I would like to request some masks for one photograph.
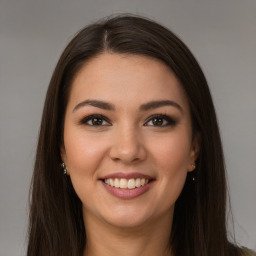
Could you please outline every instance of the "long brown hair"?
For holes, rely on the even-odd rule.
[[[240,249],[228,241],[226,226],[226,180],[223,153],[217,120],[210,92],[204,75],[198,63],[189,50],[179,38],[166,28],[148,19],[132,15],[122,15],[99,21],[82,29],[70,42],[60,57],[50,82],[46,97],[42,118],[31,189],[31,198],[30,221],[28,232],[28,256],[81,256],[86,245],[86,230],[83,222],[81,202],[75,192],[69,177],[64,176],[61,167],[60,147],[63,143],[63,126],[65,112],[69,95],[70,86],[74,77],[84,63],[102,52],[124,53],[148,56],[161,60],[174,72],[186,92],[190,107],[194,133],[199,133],[201,138],[201,148],[195,171],[188,174],[184,188],[176,203],[175,208],[172,231],[170,235],[170,244],[175,256],[217,256],[240,255]],[[191,178],[191,174],[196,176],[195,183]]]

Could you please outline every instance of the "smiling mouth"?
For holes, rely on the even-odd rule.
[[[147,185],[151,180],[143,178],[132,178],[128,179],[122,178],[108,178],[101,180],[106,184],[107,184],[112,187],[124,189],[133,189],[141,187]]]

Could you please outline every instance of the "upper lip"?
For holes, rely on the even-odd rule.
[[[118,173],[114,173],[101,177],[100,176],[100,180],[108,179],[113,178],[117,178],[122,179],[120,178],[126,179],[130,179],[135,178],[133,179],[140,178],[144,178],[149,180],[153,180],[154,178],[148,175],[147,175],[140,173],[136,172],[128,173],[120,172],[116,172]]]

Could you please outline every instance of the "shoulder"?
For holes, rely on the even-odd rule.
[[[256,252],[253,251],[245,247],[242,247],[242,256],[256,256]]]

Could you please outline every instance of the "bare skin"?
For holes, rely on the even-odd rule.
[[[104,53],[89,61],[84,65],[76,76],[72,85],[65,118],[64,131],[64,146],[61,150],[63,160],[67,167],[74,188],[83,205],[83,213],[86,230],[86,247],[83,256],[139,256],[172,255],[169,242],[175,203],[181,192],[186,179],[187,173],[193,171],[199,148],[197,137],[192,138],[191,120],[188,101],[181,85],[171,70],[164,64],[154,59],[142,56]],[[138,189],[133,186],[137,176],[139,176],[141,193],[132,193]],[[126,187],[121,188],[121,179],[133,185],[130,190]],[[148,184],[142,183],[142,176],[148,177]],[[119,182],[110,186],[115,180]]]
[[[172,217],[165,219],[160,219],[153,222],[156,225],[152,226],[152,222],[148,226],[145,222],[145,226],[136,227],[128,229],[121,229],[117,227],[113,227],[110,225],[102,225],[102,223],[96,220],[94,221],[89,221],[85,223],[87,230],[87,247],[84,252],[84,256],[99,256],[97,255],[112,256],[118,255],[127,256],[154,256],[158,255],[165,256],[171,256],[169,241],[169,236],[171,232],[171,227]],[[168,226],[165,225],[169,222]],[[86,221],[89,218],[85,218]]]

